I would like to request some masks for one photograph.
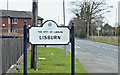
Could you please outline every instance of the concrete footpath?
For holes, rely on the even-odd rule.
[[[2,48],[2,39],[0,39],[0,75],[2,74],[2,50],[1,52]]]

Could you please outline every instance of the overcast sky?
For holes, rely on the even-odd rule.
[[[62,1],[64,0],[38,0],[38,15],[43,18],[44,18],[44,22],[46,20],[53,20],[57,22],[59,24],[63,24],[63,5]],[[8,0],[9,4],[9,10],[13,10],[28,11],[32,11],[32,0]],[[105,20],[106,24],[107,22],[111,25],[114,26],[115,22],[117,22],[115,16],[116,18],[116,10],[118,6],[118,1],[120,1],[120,0],[106,0],[106,3],[111,6],[114,6],[114,8],[111,8],[111,12],[107,14],[105,14],[106,19]],[[69,12],[69,2],[72,1],[77,1],[75,0],[65,0],[66,12],[66,24],[67,26],[69,22],[74,16],[73,14]],[[7,0],[0,0],[0,9],[7,9]]]

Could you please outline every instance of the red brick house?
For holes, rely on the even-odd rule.
[[[26,19],[28,27],[30,27],[32,24],[32,18],[31,20],[32,16],[31,17],[32,13],[33,12],[27,11],[21,11],[7,10],[0,10],[0,21],[1,19],[0,23],[1,21],[0,26],[0,31],[1,29],[3,33],[10,33],[23,34],[23,28],[24,22]],[[42,18],[38,16],[38,26],[40,26],[43,22],[43,18]]]

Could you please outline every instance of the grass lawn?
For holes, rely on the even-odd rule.
[[[46,47],[48,48],[42,47],[38,47],[37,55],[37,59],[38,59],[37,62],[37,71],[36,71],[32,69],[30,69],[30,60],[31,56],[30,51],[28,55],[28,61],[27,59],[28,63],[28,73],[71,73],[71,55],[69,51],[68,52],[68,56],[66,57],[64,57],[64,50],[62,49],[54,48]],[[80,63],[78,59],[75,59],[75,73],[87,73],[87,72],[84,68],[84,66]],[[17,71],[17,73],[23,73],[23,65],[20,69],[20,70]],[[47,58],[44,60],[39,60],[38,58]],[[90,74],[86,74],[84,75],[88,75]]]
[[[118,46],[118,42],[114,43],[116,42],[110,41],[105,41],[94,39],[86,39],[84,40],[89,40],[98,42],[105,43]]]

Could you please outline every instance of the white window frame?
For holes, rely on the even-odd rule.
[[[11,31],[15,34],[19,33],[18,32],[18,29],[14,29]]]
[[[13,18],[12,20],[12,24],[17,24],[18,23],[18,19],[17,18]],[[16,21],[16,22],[15,23],[15,21]]]

